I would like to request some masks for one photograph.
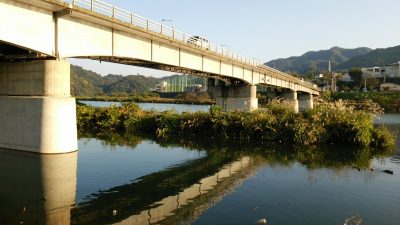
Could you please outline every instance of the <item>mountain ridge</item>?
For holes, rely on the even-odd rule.
[[[366,47],[361,47],[353,49],[347,49],[336,46],[327,50],[309,51],[299,56],[292,56],[287,58],[283,58],[272,60],[266,63],[267,66],[274,67],[279,70],[290,73],[297,73],[304,74],[308,73],[324,71],[328,70],[329,60],[331,63],[332,69],[336,69],[341,64],[356,56],[363,55],[373,50]]]

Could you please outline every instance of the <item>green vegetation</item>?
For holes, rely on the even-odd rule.
[[[365,92],[367,93],[361,92],[345,92],[341,93],[334,93],[327,95],[326,96],[327,100],[340,100],[338,99],[349,100],[354,101],[354,103],[359,105],[364,102],[369,100],[374,102],[380,105],[387,112],[400,112],[400,93],[394,92]]]
[[[254,141],[261,143],[275,142],[290,143],[297,145],[314,145],[335,143],[336,144],[348,144],[362,146],[372,146],[382,148],[389,148],[394,145],[394,138],[383,127],[375,128],[372,123],[372,114],[361,111],[357,111],[339,104],[322,104],[309,111],[297,114],[284,105],[271,102],[266,109],[250,113],[240,112],[223,112],[217,107],[212,107],[210,112],[183,113],[179,114],[173,111],[159,112],[141,110],[136,104],[127,104],[120,107],[98,108],[86,106],[78,106],[77,114],[78,118],[78,128],[83,131],[94,133],[117,132],[123,132],[133,134],[143,132],[154,134],[158,137],[167,139],[171,137],[188,138],[198,138],[205,137],[212,139]]]

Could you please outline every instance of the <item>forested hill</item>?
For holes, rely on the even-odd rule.
[[[340,69],[345,70],[350,68],[365,67],[379,66],[379,67],[394,63],[400,61],[400,46],[396,46],[394,47],[377,49],[370,52],[366,54],[357,56],[339,65],[338,69]]]
[[[355,57],[366,54],[372,50],[364,47],[360,48],[352,49],[346,49],[338,47],[334,47],[328,50],[313,51],[307,52],[300,56],[295,56],[284,59],[278,59],[267,62],[266,65],[270,66],[282,71],[290,73],[306,74],[307,73],[314,72],[327,71],[329,62],[330,60],[331,62],[332,69],[335,69],[339,67],[339,65]]]
[[[147,77],[140,75],[131,75],[127,76],[117,75],[112,75],[102,76],[92,71],[84,69],[82,67],[71,65],[71,94],[74,96],[90,96],[103,95],[105,94],[110,95],[114,94],[123,93],[131,94],[133,93],[150,91],[150,88],[154,88],[156,84],[162,80],[162,78]]]

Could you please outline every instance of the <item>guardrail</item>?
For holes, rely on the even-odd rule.
[[[130,12],[107,3],[99,0],[70,0],[72,5],[88,9],[95,12],[129,23],[147,30],[152,31],[189,44],[193,43],[193,37],[197,37],[199,36],[194,35],[190,35],[180,31],[172,27],[167,26],[163,24],[150,20]],[[199,37],[195,45],[195,46],[217,53],[254,66],[258,66],[262,64],[258,60],[245,57],[241,56],[227,48],[220,45],[213,44],[207,41],[204,41]]]
[[[149,31],[155,32],[188,44],[191,44],[195,46],[233,59],[245,63],[265,69],[278,75],[279,77],[296,84],[304,83],[302,85],[312,89],[317,89],[311,84],[307,84],[303,81],[280,71],[266,66],[253,58],[251,59],[240,55],[221,45],[213,44],[199,36],[187,34],[176,29],[140,16],[102,1],[98,0],[65,0],[66,2],[70,2],[72,5],[87,9],[94,12],[117,19],[121,21],[129,23]]]

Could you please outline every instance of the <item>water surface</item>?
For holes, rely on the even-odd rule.
[[[165,111],[170,110],[174,110],[180,113],[181,112],[195,112],[199,111],[208,112],[211,106],[207,105],[200,105],[180,104],[158,103],[134,103],[137,104],[141,109],[146,110]],[[121,102],[116,102],[96,101],[78,101],[80,102],[91,106],[98,107],[109,107],[113,105],[117,106],[121,106]]]
[[[79,152],[56,155],[36,155],[7,150],[0,150],[0,224],[58,224],[63,225],[142,224],[257,224],[257,220],[266,218],[269,224],[302,224],[306,225],[343,224],[346,219],[355,218],[365,224],[400,224],[400,145],[398,141],[395,154],[385,155],[369,149],[355,149],[350,146],[327,146],[319,148],[301,148],[275,144],[260,146],[255,143],[227,142],[207,140],[161,140],[150,137],[123,136],[110,134],[101,138],[83,137],[79,138]],[[400,121],[400,115],[389,115],[382,118],[391,130],[397,133],[400,127],[395,121]],[[384,172],[384,170],[393,170],[393,175]]]

